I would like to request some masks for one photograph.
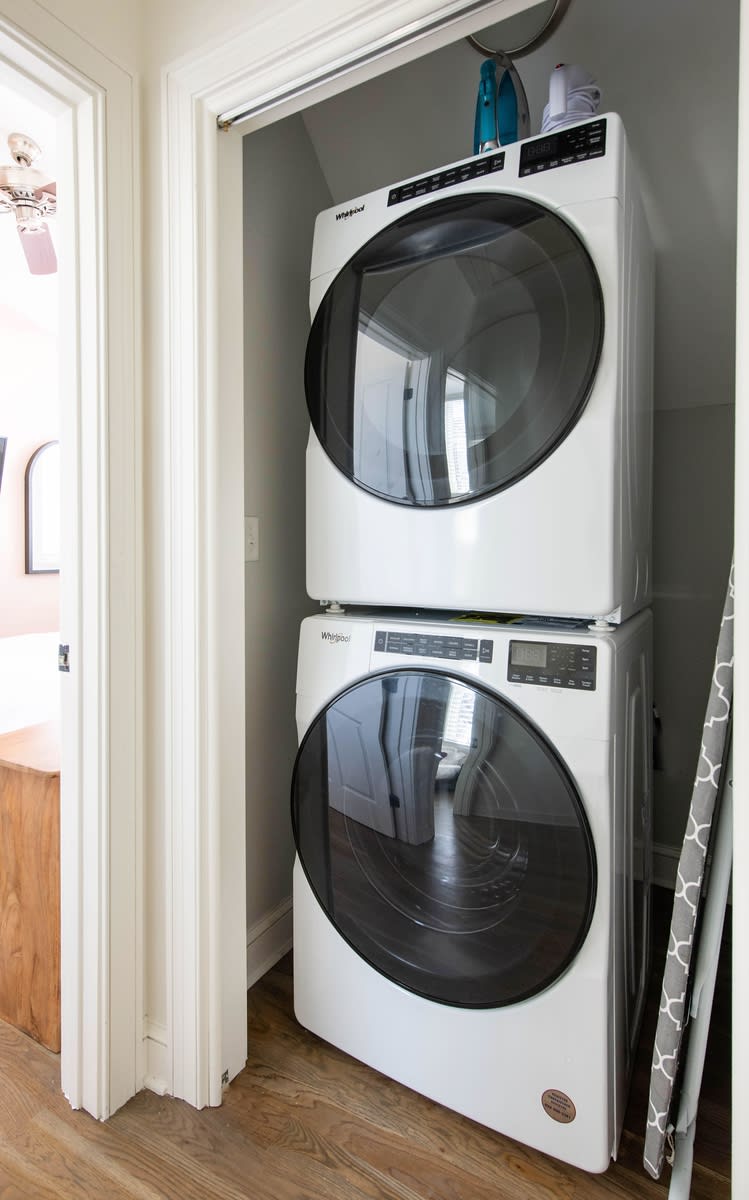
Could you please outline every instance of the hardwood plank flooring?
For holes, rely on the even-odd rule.
[[[590,1176],[477,1125],[390,1081],[302,1030],[293,1017],[291,955],[284,958],[248,995],[250,1057],[246,1068],[228,1089],[222,1107],[196,1112],[184,1103],[142,1092],[104,1124],[70,1110],[59,1090],[59,1059],[14,1028],[0,1024],[0,1200],[302,1200],[666,1200],[670,1170],[656,1183],[644,1173],[641,1161],[649,1066],[669,909],[662,897],[658,910],[653,981],[618,1161],[602,1176]],[[691,1200],[729,1200],[730,1178],[730,935],[726,934],[701,1102]]]
[[[29,1033],[52,1051],[60,1050],[60,979],[59,786],[59,728],[57,722],[49,722],[0,735],[0,1017]]]

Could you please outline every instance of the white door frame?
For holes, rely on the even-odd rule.
[[[141,612],[140,351],[137,315],[138,228],[133,166],[137,154],[134,80],[32,0],[1,0],[0,61],[58,117],[59,201],[57,224],[62,294],[60,333],[61,434],[63,462],[61,609],[60,638],[70,646],[70,675],[62,677],[61,832],[61,945],[62,1087],[72,1106],[104,1119],[139,1088],[141,1079],[142,979],[141,883]]]

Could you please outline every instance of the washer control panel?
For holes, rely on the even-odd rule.
[[[596,669],[597,647],[578,644],[512,640],[509,645],[507,678],[509,682],[560,688],[592,691],[596,690]]]
[[[442,190],[453,185],[480,178],[504,169],[505,153],[488,153],[478,158],[451,168],[422,177],[391,189],[388,196],[388,206],[390,206]]]
[[[525,142],[521,149],[519,171],[521,177],[604,156],[606,147],[606,119],[600,119],[584,125],[559,130],[544,137]]]
[[[458,661],[477,661],[490,664],[493,660],[493,640],[456,636],[447,636],[383,630],[377,630],[375,634],[374,647],[375,652],[409,655]]]

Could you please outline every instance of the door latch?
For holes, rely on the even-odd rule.
[[[69,656],[70,648],[69,644],[59,644],[58,651],[58,671],[68,673],[70,672],[70,665]]]

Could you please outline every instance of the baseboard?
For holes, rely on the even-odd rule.
[[[167,1033],[166,1027],[157,1022],[147,1019],[144,1024],[144,1057],[145,1065],[144,1086],[159,1095],[166,1095],[171,1091],[168,1081],[171,1077],[171,1066],[169,1060],[169,1053]]]
[[[653,847],[653,884],[664,887],[672,891],[676,890],[678,863],[682,849],[660,844]],[[727,902],[728,906],[732,906],[732,882],[728,893]],[[712,852],[709,851],[707,861],[708,870],[712,860]]]
[[[673,891],[676,885],[677,871],[681,848],[677,848],[663,844],[653,844],[653,883]]]
[[[248,989],[291,949],[293,938],[292,903],[290,895],[247,929],[247,985]]]

